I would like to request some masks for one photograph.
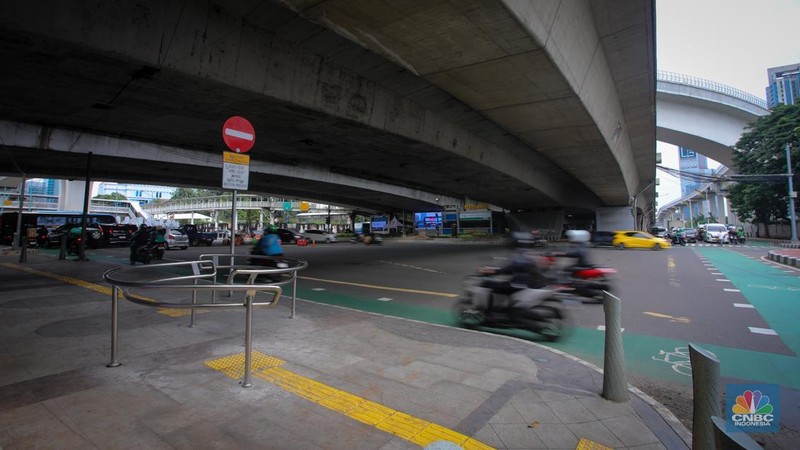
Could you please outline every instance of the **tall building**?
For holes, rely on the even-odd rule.
[[[766,89],[766,96],[769,110],[780,104],[791,105],[800,100],[800,63],[797,64],[777,67],[767,69],[769,86]]]
[[[135,184],[111,182],[103,182],[99,184],[98,195],[104,195],[118,193],[124,196],[129,200],[137,201],[141,204],[145,204],[153,201],[170,199],[176,189],[175,187],[159,186],[139,184]]]
[[[692,177],[691,174],[695,174],[701,176],[710,176],[713,170],[708,168],[708,159],[703,155],[698,154],[693,150],[679,146],[679,169],[682,174],[686,172],[687,176],[681,175],[680,179],[681,187],[681,196],[686,196],[699,189],[703,182],[698,179],[700,177]]]

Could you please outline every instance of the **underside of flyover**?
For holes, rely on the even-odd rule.
[[[589,211],[602,206],[627,206],[630,198],[640,192],[645,204],[653,205],[655,169],[655,93],[653,1],[537,2],[526,9],[512,2],[474,0],[433,2],[276,1],[182,2],[113,2],[74,0],[61,2],[4,2],[0,8],[0,121],[40,127],[40,139],[31,145],[14,145],[10,135],[0,135],[0,175],[81,179],[86,173],[86,152],[48,147],[50,130],[63,130],[188,150],[222,159],[221,125],[228,116],[243,115],[255,125],[256,145],[250,154],[253,161],[285,168],[287,173],[251,171],[248,191],[384,210],[401,208],[420,210],[437,205],[433,198],[440,196],[483,202],[510,210],[563,207],[568,211]],[[98,153],[92,156],[92,179],[186,186],[220,187],[223,168],[204,165],[176,166],[168,157],[151,160]],[[418,197],[348,185],[331,177],[315,179],[292,177],[288,168],[324,170],[345,180],[354,178],[432,194]]]

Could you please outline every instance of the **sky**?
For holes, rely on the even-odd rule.
[[[800,0],[656,0],[656,37],[657,69],[706,79],[731,86],[764,99],[768,68],[800,63]],[[680,184],[678,179],[658,170],[657,175],[660,180],[658,204],[663,205],[680,196]],[[662,154],[662,165],[677,168],[677,147],[659,142],[656,150]]]

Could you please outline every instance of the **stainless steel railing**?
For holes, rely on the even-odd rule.
[[[279,284],[292,283],[296,293],[296,272],[307,267],[307,261],[285,260],[287,267],[242,267],[235,264],[237,259],[244,255],[202,255],[208,258],[195,261],[113,268],[103,273],[103,279],[112,286],[111,360],[107,367],[119,367],[118,350],[119,339],[118,318],[120,292],[129,301],[142,305],[153,307],[191,310],[191,326],[194,326],[196,309],[245,308],[245,361],[243,387],[251,387],[252,334],[253,309],[257,307],[275,307],[278,303],[283,291]],[[168,302],[155,300],[142,295],[142,291],[161,290],[191,292],[191,302]],[[269,284],[255,284],[259,276],[280,277]],[[217,277],[221,268],[227,269],[228,273],[226,283],[217,283]],[[216,292],[226,291],[231,299],[223,302],[218,302]],[[211,292],[210,298],[204,302],[198,300],[198,292]],[[230,264],[217,266],[216,261],[225,256],[229,258]],[[267,294],[268,299],[264,301],[255,301],[259,293]],[[242,275],[246,275],[247,279],[243,284],[235,281]],[[244,296],[238,302],[233,294],[243,292]],[[294,315],[294,303],[297,295],[293,293],[292,318]],[[174,275],[183,270],[187,270],[189,275]]]

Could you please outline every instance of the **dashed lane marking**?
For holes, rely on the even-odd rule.
[[[749,308],[754,309],[755,307],[755,306],[751,304],[741,303],[733,303],[733,306],[739,308]]]
[[[724,288],[723,291],[728,292],[741,292],[740,289],[728,288]]]
[[[776,331],[772,329],[753,327],[748,327],[751,332],[755,334],[772,335],[777,336],[777,332]]]
[[[251,368],[255,377],[271,383],[287,391],[328,409],[342,414],[352,419],[396,436],[423,447],[438,441],[448,441],[467,449],[489,449],[493,448],[468,436],[423,419],[418,418],[390,408],[386,406],[335,388],[312,379],[298,375],[283,368],[286,361],[254,351],[251,360]],[[206,366],[218,371],[233,379],[241,379],[244,375],[244,354],[240,353],[205,362]]]
[[[94,291],[108,296],[112,296],[112,288],[108,286],[104,286],[73,277],[39,270],[13,263],[2,263],[1,265],[8,268],[46,277]],[[174,318],[188,315],[192,312],[188,310],[172,308],[157,308],[158,313]],[[156,303],[157,300],[146,297],[137,296],[137,298],[147,302]]]

